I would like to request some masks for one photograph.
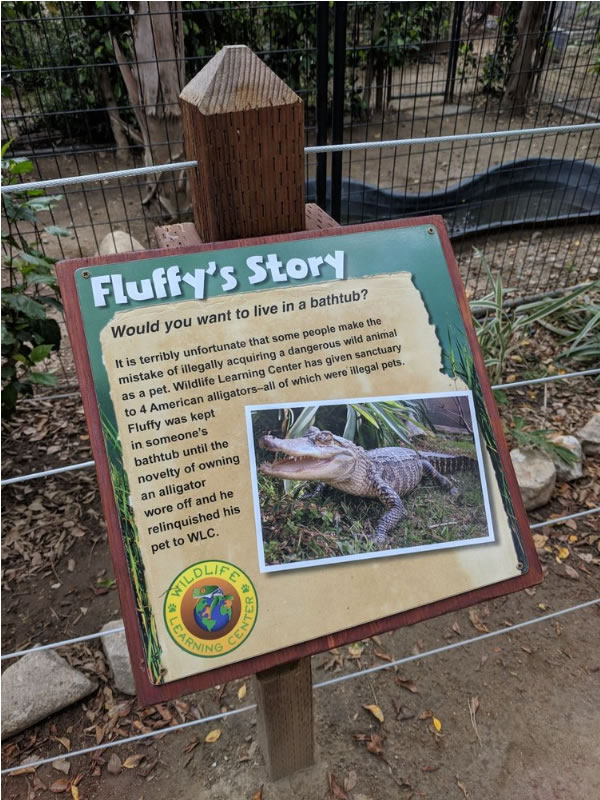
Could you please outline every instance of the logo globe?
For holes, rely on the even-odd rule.
[[[242,645],[252,631],[257,617],[257,598],[255,589],[249,576],[239,568],[227,562],[215,561],[197,562],[183,570],[172,582],[165,596],[164,619],[168,633],[175,643],[186,652],[199,657],[219,657]]]

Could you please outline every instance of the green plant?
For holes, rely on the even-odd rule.
[[[499,30],[495,48],[493,53],[488,53],[483,57],[480,79],[483,93],[499,97],[503,96],[506,81],[514,54],[517,41],[517,29],[522,2],[510,2],[505,4],[501,19],[499,21]]]
[[[139,542],[139,535],[130,501],[130,491],[127,473],[123,466],[122,447],[118,432],[114,424],[103,414],[102,419],[103,432],[108,451],[111,477],[121,528],[124,548],[136,602],[136,607],[146,665],[151,680],[155,685],[164,682],[164,676],[161,658],[162,652],[159,642],[155,619],[152,611],[147,589],[145,570]]]
[[[473,73],[476,72],[478,61],[474,54],[474,48],[473,41],[469,40],[469,41],[460,43],[457,67],[457,73],[460,77],[464,78]]]
[[[538,320],[539,324],[558,338],[562,346],[567,346],[554,359],[557,364],[572,361],[584,365],[597,365],[600,361],[600,279],[583,288],[580,292],[567,294],[564,303],[559,304],[547,317]],[[549,301],[538,301],[521,307],[522,312],[529,313],[543,307]]]
[[[57,377],[42,369],[35,369],[48,359],[50,353],[59,349],[61,336],[59,323],[48,316],[48,309],[62,310],[54,269],[55,260],[44,254],[38,246],[42,232],[58,236],[68,236],[70,231],[53,225],[40,227],[38,214],[52,209],[62,197],[46,195],[42,190],[26,190],[21,192],[6,194],[4,200],[5,229],[2,233],[2,265],[8,281],[2,293],[2,411],[9,414],[14,412],[20,394],[32,395],[34,385],[55,385]],[[20,182],[22,176],[32,171],[32,162],[26,159],[4,158],[10,142],[2,147],[1,171],[4,184]],[[32,231],[36,238],[31,242],[31,233],[23,233],[24,228]]]
[[[558,460],[567,465],[571,465],[577,460],[577,456],[570,450],[552,440],[552,431],[545,429],[535,429],[523,419],[519,417],[514,417],[509,432],[517,446],[523,449],[534,450],[540,451],[548,456],[554,461]]]
[[[474,326],[492,383],[500,383],[509,355],[518,349],[521,336],[530,333],[536,322],[557,333],[558,329],[548,320],[566,317],[569,321],[569,329],[560,329],[570,347],[557,358],[567,358],[567,354],[574,358],[594,360],[600,351],[600,308],[597,303],[588,303],[583,296],[600,283],[582,286],[558,298],[550,298],[521,305],[511,309],[505,307],[506,299],[515,291],[503,287],[501,275],[495,278],[484,260],[484,267],[487,272],[492,291],[479,300],[471,302],[471,309],[474,313]],[[581,313],[590,314],[585,324],[580,326]],[[586,311],[582,312],[580,307],[583,302]],[[483,312],[483,316],[478,316],[477,312]]]

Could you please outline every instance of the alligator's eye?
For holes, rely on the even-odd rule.
[[[316,440],[318,444],[330,444],[333,439],[333,435],[329,432],[322,432],[317,435]]]

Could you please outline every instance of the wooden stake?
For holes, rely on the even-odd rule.
[[[180,97],[183,114],[186,158],[198,160],[198,167],[192,172],[191,185],[195,225],[185,223],[155,228],[158,247],[194,246],[203,243],[332,227],[338,224],[315,204],[304,205],[303,109],[301,100],[246,47],[224,47],[184,89]],[[255,676],[259,740],[269,775],[273,781],[313,764],[313,725],[311,659],[307,658],[261,672]]]
[[[183,117],[186,158],[198,161],[198,166],[191,174],[191,192],[195,225],[202,240],[208,242],[304,230],[304,197],[303,104],[300,98],[284,83],[246,46],[224,47],[186,86],[180,96]]]
[[[300,769],[310,766],[313,762],[313,716],[311,662],[310,656],[294,662],[257,673],[255,683],[255,691],[258,707],[258,739],[270,778],[274,780],[287,776]]]

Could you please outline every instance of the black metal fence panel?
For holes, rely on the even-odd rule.
[[[425,142],[306,157],[307,193],[343,223],[429,213],[443,213],[453,238],[468,290],[476,297],[487,290],[487,266],[523,295],[546,291],[598,277],[600,196],[599,130],[570,132],[569,124],[600,121],[600,4],[581,2],[504,3],[230,2],[4,2],[2,6],[2,140],[12,140],[8,155],[28,156],[34,163],[34,177],[44,179],[184,160],[177,96],[181,88],[223,45],[246,43],[305,100],[306,144],[383,141],[560,125],[564,132],[493,140]],[[53,213],[54,223],[70,228],[72,237],[43,243],[54,255],[92,255],[110,230],[124,230],[151,247],[155,225],[191,219],[184,174],[175,172],[148,179],[135,177],[65,188]]]

